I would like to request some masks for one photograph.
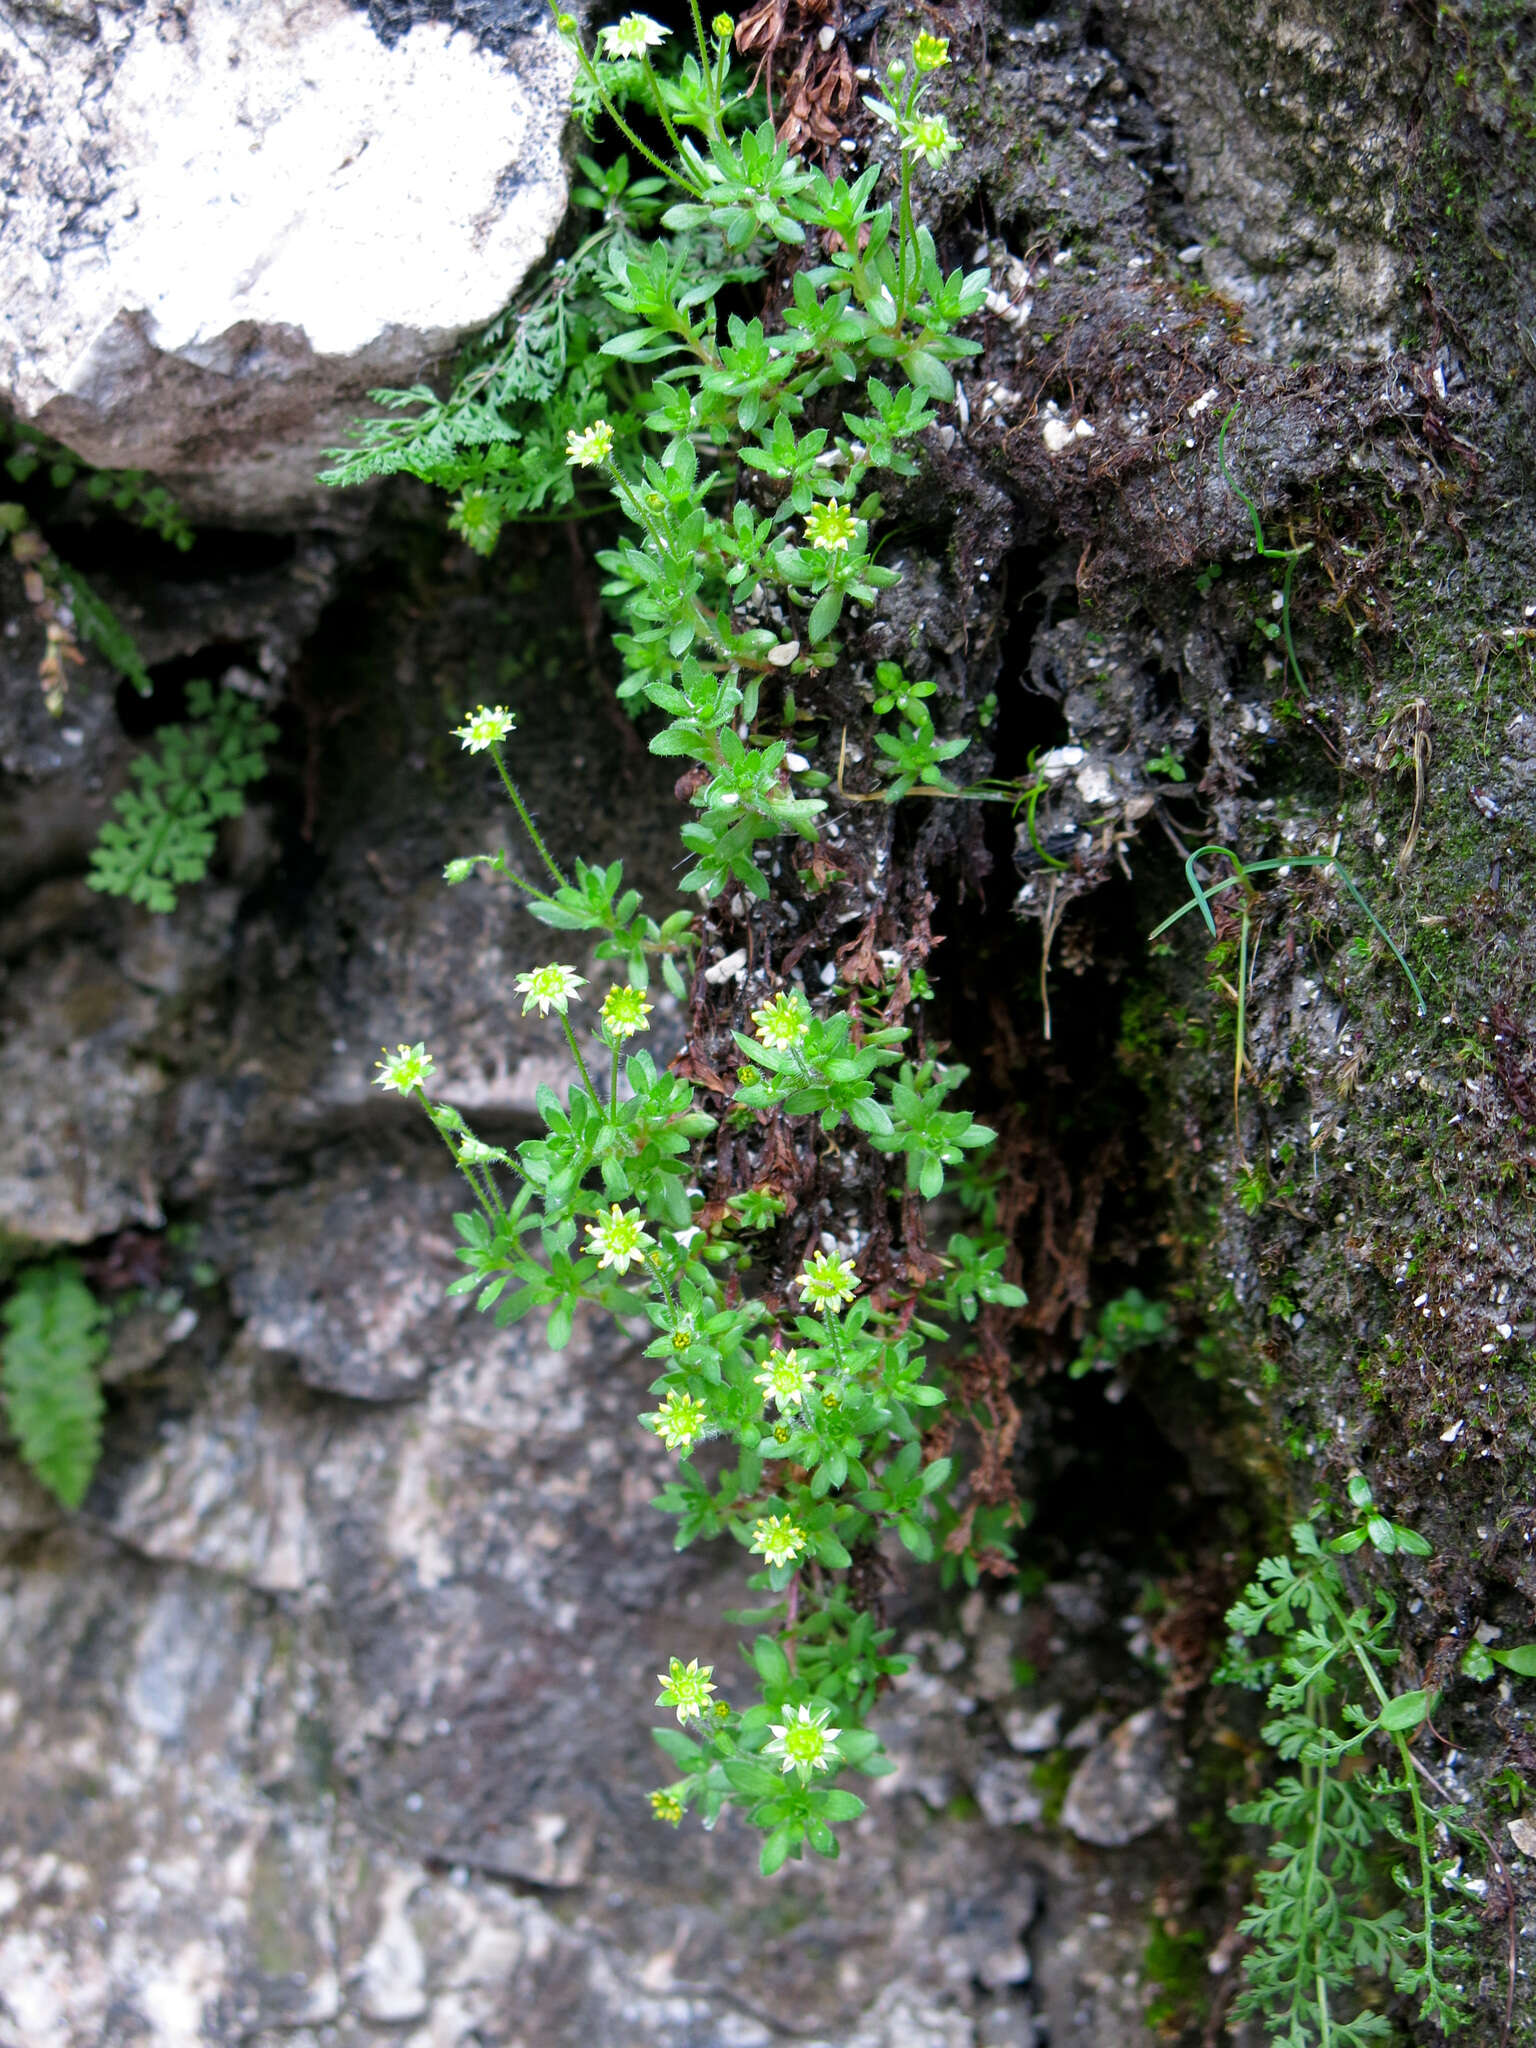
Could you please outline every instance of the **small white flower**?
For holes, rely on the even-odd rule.
[[[489,707],[481,705],[455,733],[461,740],[466,750],[477,753],[500,743],[515,729],[515,715],[504,706]]]
[[[839,1256],[818,1251],[810,1256],[801,1275],[794,1284],[800,1289],[805,1306],[824,1315],[839,1309],[858,1292],[858,1276],[851,1262]]]
[[[841,1729],[829,1724],[831,1710],[801,1706],[788,1708],[786,1723],[773,1725],[773,1739],[764,1747],[763,1755],[780,1759],[783,1773],[797,1773],[802,1783],[807,1783],[815,1772],[826,1770],[842,1759],[835,1745]]]
[[[902,147],[922,157],[931,169],[941,169],[948,158],[960,148],[960,142],[951,132],[942,114],[916,118],[902,140]]]
[[[749,1549],[754,1553],[763,1556],[770,1565],[776,1567],[793,1560],[809,1546],[806,1534],[790,1516],[770,1515],[757,1522]]]
[[[640,1211],[625,1212],[615,1203],[604,1220],[587,1226],[588,1251],[598,1254],[600,1267],[610,1267],[621,1275],[626,1274],[631,1263],[644,1262],[647,1252],[655,1248],[655,1240],[646,1232]]]
[[[805,533],[813,548],[829,552],[845,552],[857,535],[858,523],[847,507],[835,500],[814,507],[805,517]]]
[[[598,33],[604,55],[611,59],[642,58],[649,48],[659,46],[671,33],[670,29],[643,14],[633,13],[622,18],[618,24],[603,27]]]
[[[375,1064],[381,1069],[372,1084],[405,1095],[412,1094],[434,1075],[435,1065],[422,1042],[412,1046],[398,1045],[396,1055],[389,1055],[385,1049],[385,1058]]]
[[[553,964],[516,976],[516,988],[524,997],[522,1014],[526,1015],[536,1006],[541,1016],[547,1016],[551,1008],[564,1017],[571,999],[580,1000],[576,993],[586,980],[567,965]]]
[[[711,1706],[710,1695],[717,1689],[712,1682],[713,1665],[699,1665],[698,1659],[690,1659],[686,1666],[674,1656],[669,1662],[668,1674],[657,1674],[657,1681],[664,1689],[654,1704],[675,1708],[679,1725],[701,1717]]]
[[[598,420],[584,430],[567,430],[567,462],[574,466],[597,466],[606,460],[613,448],[614,434],[611,425],[603,420]]]
[[[670,1390],[664,1398],[658,1410],[643,1418],[654,1433],[658,1435],[669,1450],[688,1452],[705,1427],[707,1410],[704,1402],[678,1390]]]
[[[751,1019],[760,1043],[773,1051],[787,1051],[803,1042],[807,1035],[812,1016],[804,996],[796,991],[779,993],[751,1013]]]
[[[647,1019],[652,1009],[643,991],[629,985],[611,988],[605,997],[601,1010],[602,1021],[612,1041],[621,1042],[642,1031],[649,1029]]]
[[[755,1383],[764,1389],[766,1399],[771,1399],[779,1410],[801,1405],[814,1386],[814,1371],[801,1364],[797,1350],[792,1349],[786,1352],[771,1352],[762,1371],[754,1376]]]

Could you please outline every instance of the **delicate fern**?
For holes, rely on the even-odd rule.
[[[10,439],[14,445],[4,464],[8,476],[23,485],[41,470],[52,488],[63,492],[83,476],[87,496],[185,552],[193,545],[194,532],[173,495],[161,485],[150,482],[142,470],[116,471],[93,469],[70,450],[40,434],[36,429],[0,422],[0,441]]]
[[[77,1508],[88,1487],[100,1453],[103,1400],[96,1369],[106,1350],[105,1311],[85,1283],[75,1262],[64,1259],[26,1269],[0,1312],[7,1333],[0,1342],[0,1397],[23,1460],[65,1507]]]
[[[506,523],[533,518],[576,517],[607,506],[607,499],[583,500],[567,458],[567,435],[603,417],[611,424],[620,453],[636,454],[647,427],[649,396],[636,379],[630,358],[613,350],[633,320],[620,291],[631,258],[656,250],[669,276],[686,274],[690,304],[711,301],[728,286],[757,279],[762,267],[732,255],[718,232],[653,233],[664,202],[659,178],[631,179],[626,156],[607,166],[578,157],[586,182],[573,188],[573,205],[601,212],[605,221],[484,332],[466,360],[449,396],[440,400],[428,385],[369,393],[391,415],[357,423],[354,446],[327,452],[335,459],[319,480],[340,487],[403,471],[457,495],[448,523],[470,547],[489,555]],[[636,236],[641,228],[653,231],[644,244]]]
[[[1470,1911],[1445,1895],[1457,1872],[1455,1808],[1431,1809],[1420,1780],[1430,1783],[1408,1740],[1431,1711],[1434,1699],[1423,1689],[1390,1696],[1380,1674],[1398,1654],[1389,1641],[1396,1604],[1382,1591],[1365,1607],[1352,1597],[1338,1559],[1370,1544],[1379,1554],[1429,1555],[1428,1542],[1374,1510],[1370,1486],[1358,1473],[1349,1482],[1358,1525],[1325,1545],[1310,1519],[1293,1527],[1294,1556],[1267,1557],[1226,1619],[1240,1638],[1269,1634],[1279,1647],[1274,1658],[1255,1659],[1239,1646],[1217,1676],[1227,1682],[1264,1687],[1275,1716],[1263,1729],[1264,1741],[1300,1772],[1282,1778],[1259,1799],[1233,1808],[1234,1819],[1271,1830],[1273,1866],[1261,1872],[1241,1929],[1254,1943],[1244,1962],[1249,1982],[1233,2010],[1266,2020],[1277,2048],[1348,2048],[1390,2037],[1388,2021],[1360,2001],[1361,1978],[1376,1977],[1418,2000],[1420,2017],[1452,2032],[1467,2022]],[[1379,1850],[1391,1838],[1412,1852],[1391,1876],[1416,1909],[1368,1910]],[[1369,1776],[1349,1772],[1371,1739],[1386,1745],[1391,1762]]]
[[[202,880],[214,848],[216,823],[242,814],[247,786],[265,774],[265,749],[277,739],[277,728],[261,720],[259,706],[228,691],[215,692],[205,681],[188,685],[189,722],[163,730],[158,751],[141,756],[132,769],[136,785],[120,794],[113,805],[117,816],[103,825],[93,855],[87,885],[167,913],[175,909],[178,886]]]
[[[76,569],[54,557],[56,580],[67,595],[77,635],[96,648],[106,661],[143,697],[152,694],[153,684],[134,637]]]

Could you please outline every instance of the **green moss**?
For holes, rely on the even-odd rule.
[[[1146,2024],[1164,2039],[1178,2039],[1187,2030],[1202,2023],[1210,2007],[1212,1981],[1207,1967],[1209,1940],[1203,1929],[1178,1929],[1173,1923],[1153,1920],[1142,1960],[1142,1976],[1153,1992],[1145,2010]]]
[[[1070,1751],[1060,1748],[1050,1751],[1031,1770],[1031,1783],[1042,1796],[1042,1823],[1048,1826],[1057,1825],[1068,1788],[1080,1759]]]

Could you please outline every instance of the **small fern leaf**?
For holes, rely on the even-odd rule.
[[[104,1404],[96,1369],[108,1346],[105,1333],[106,1313],[86,1285],[74,1261],[60,1260],[25,1270],[0,1312],[6,1333],[0,1341],[0,1399],[23,1461],[67,1508],[78,1507],[88,1487],[100,1454]]]
[[[61,562],[58,566],[59,579],[68,595],[77,630],[141,696],[151,695],[153,685],[134,637],[78,571]]]
[[[100,829],[86,886],[129,899],[160,915],[175,910],[178,887],[201,880],[216,846],[215,824],[244,811],[246,786],[265,774],[265,751],[277,738],[277,728],[262,720],[258,706],[228,690],[216,692],[204,681],[188,684],[188,724],[161,729],[158,752],[146,752],[132,765],[133,785],[114,799],[114,815]]]

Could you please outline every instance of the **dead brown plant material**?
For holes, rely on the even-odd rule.
[[[1536,1072],[1522,1055],[1530,1046],[1530,1035],[1519,1025],[1503,1002],[1493,1003],[1490,1014],[1493,1037],[1494,1064],[1500,1087],[1511,1108],[1525,1122],[1536,1126]]]
[[[821,159],[838,150],[852,120],[861,118],[854,67],[841,32],[845,19],[839,0],[760,0],[737,21],[734,45],[743,57],[757,59],[750,90],[763,88],[778,137],[795,153]]]

